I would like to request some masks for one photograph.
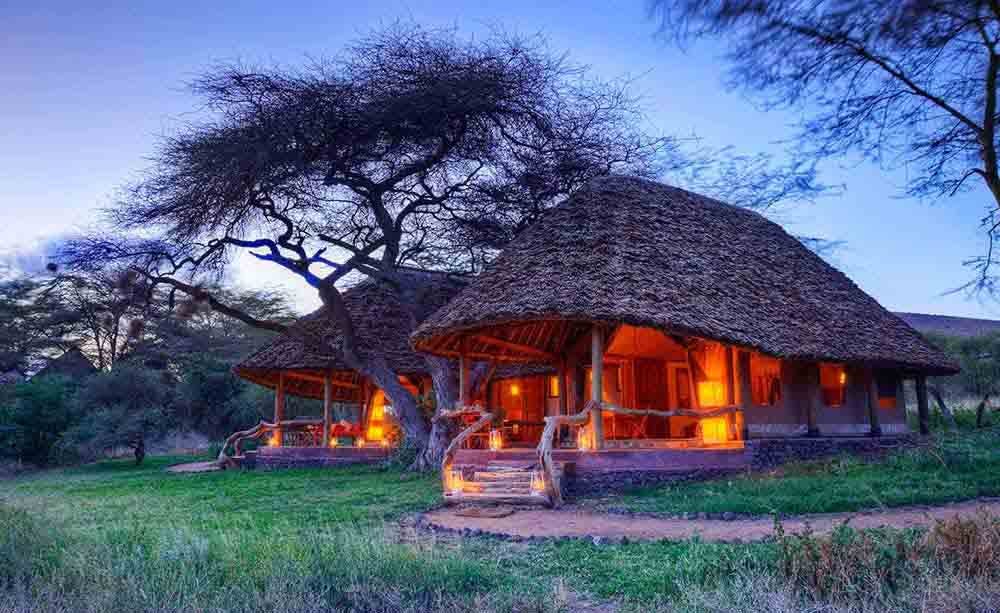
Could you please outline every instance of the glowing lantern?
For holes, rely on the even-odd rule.
[[[355,439],[355,446],[358,448],[363,448],[365,445],[365,440],[361,437],[359,437]]]
[[[847,379],[846,371],[845,370],[841,370],[839,377],[839,382],[841,386],[846,385]]]
[[[581,451],[588,451],[594,449],[593,440],[590,431],[586,428],[579,428],[577,431],[577,448]]]
[[[329,442],[329,446],[332,448],[338,447],[339,443],[339,440],[335,437],[331,437]]]
[[[380,442],[381,447],[386,448],[388,448],[389,444],[389,442],[388,440],[383,438]]]
[[[532,473],[531,484],[530,486],[532,493],[542,493],[545,491],[545,487],[544,480],[540,472],[536,471]]]
[[[709,418],[701,419],[699,423],[701,427],[702,437],[703,444],[716,444],[725,443],[728,439],[728,427],[727,420],[721,416],[716,418]]]
[[[698,383],[698,397],[701,405],[709,407],[718,406],[723,406],[726,400],[725,393],[725,387],[721,381],[703,381]]]
[[[497,451],[503,448],[502,434],[500,430],[491,430],[489,434],[489,449],[492,451]]]
[[[464,484],[464,480],[460,471],[449,470],[447,476],[446,489],[453,494],[461,493]]]
[[[549,396],[553,398],[559,397],[560,393],[560,384],[558,376],[554,376],[549,378]]]
[[[278,447],[280,444],[280,436],[278,433],[274,433],[268,440],[268,446],[273,447]]]
[[[515,397],[520,395],[520,388],[518,384],[511,384],[509,388],[510,395]]]

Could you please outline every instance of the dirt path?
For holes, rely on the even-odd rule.
[[[555,510],[532,509],[518,511],[508,516],[496,518],[459,516],[452,507],[425,513],[425,521],[433,526],[454,530],[470,529],[492,534],[525,537],[598,537],[616,541],[624,537],[630,540],[680,540],[698,536],[704,540],[721,542],[762,540],[773,535],[774,524],[772,519],[716,520],[693,520],[639,517],[597,513],[575,509]],[[782,523],[786,533],[800,533],[809,525],[816,532],[825,533],[846,522],[854,528],[892,527],[901,528],[931,525],[935,520],[970,515],[981,509],[1000,515],[1000,499],[993,498],[951,504],[935,507],[908,507],[869,512],[820,514],[786,519]]]

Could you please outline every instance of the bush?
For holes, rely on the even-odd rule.
[[[58,459],[57,447],[64,433],[80,420],[80,407],[71,402],[75,387],[70,381],[58,376],[49,376],[16,385],[13,394],[13,403],[6,411],[4,431],[0,432],[0,454],[5,454],[33,464],[45,465]]]

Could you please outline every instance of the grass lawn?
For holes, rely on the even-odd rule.
[[[621,494],[584,502],[601,507],[615,507],[650,513],[721,513],[728,512],[761,515],[778,513],[783,515],[847,511],[921,504],[937,504],[986,496],[1000,496],[1000,427],[941,436],[934,444],[894,454],[879,462],[867,462],[850,457],[789,465],[768,473],[754,473],[706,482],[640,488]]]
[[[186,458],[152,458],[138,469],[129,462],[107,462],[80,468],[47,471],[0,483],[0,613],[75,611],[241,611],[387,611],[584,611],[588,600],[602,612],[615,610],[724,611],[797,610],[814,606],[782,576],[787,548],[778,543],[714,544],[692,541],[601,545],[579,542],[529,544],[420,534],[399,521],[412,512],[431,507],[440,501],[438,479],[369,467],[175,475],[163,472],[166,465]],[[926,478],[936,469],[911,457],[872,467],[842,461],[840,476],[812,467],[793,468],[787,478],[764,477],[773,491],[805,492],[810,481],[819,489],[844,481],[879,487],[871,470],[897,475],[908,465]],[[996,487],[996,466],[982,449],[996,433],[933,449],[952,470],[966,476],[936,481],[938,488],[952,488],[952,497],[975,493],[973,474]],[[724,488],[730,504],[752,508],[768,498],[751,479],[744,485],[705,484],[691,488]],[[957,585],[979,599],[982,590],[949,576],[944,590],[958,603]],[[663,492],[637,492],[621,499],[637,505],[670,498]],[[706,496],[694,511],[722,509],[714,497]],[[797,508],[796,493],[778,497],[785,509]],[[911,610],[895,595],[882,609]],[[911,496],[899,485],[894,500]],[[897,545],[863,549],[895,551]]]

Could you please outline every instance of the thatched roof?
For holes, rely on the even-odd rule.
[[[494,354],[510,360],[537,361],[552,357],[595,322],[654,327],[670,333],[724,341],[787,359],[839,361],[933,373],[955,372],[953,363],[898,317],[886,310],[845,276],[776,225],[759,214],[680,189],[637,178],[611,177],[595,181],[522,233],[490,267],[453,300],[422,323],[411,338],[416,348],[442,355],[456,355],[462,335],[469,354]]]
[[[48,361],[45,367],[33,375],[32,379],[38,379],[50,376],[60,376],[75,380],[81,379],[97,372],[97,368],[93,364],[82,352],[79,348],[74,347],[68,350],[58,357]]]
[[[253,382],[272,388],[276,387],[280,370],[298,375],[294,382],[286,378],[288,391],[297,395],[322,398],[322,374],[331,370],[339,381],[355,381],[357,375],[344,361],[339,350],[343,340],[341,331],[326,315],[325,309],[321,308],[293,323],[286,331],[233,367],[236,374]],[[355,327],[358,352],[362,355],[375,350],[383,355],[391,368],[401,375],[422,375],[428,373],[425,357],[410,348],[408,341],[413,325],[397,291],[383,283],[368,279],[344,292],[344,300]],[[408,269],[404,274],[403,301],[416,306],[418,320],[423,318],[453,297],[467,282],[465,277],[443,273]]]
[[[996,320],[918,313],[897,312],[895,314],[912,327],[923,334],[936,334],[960,337],[975,337],[993,334],[1000,334],[1000,321]]]

